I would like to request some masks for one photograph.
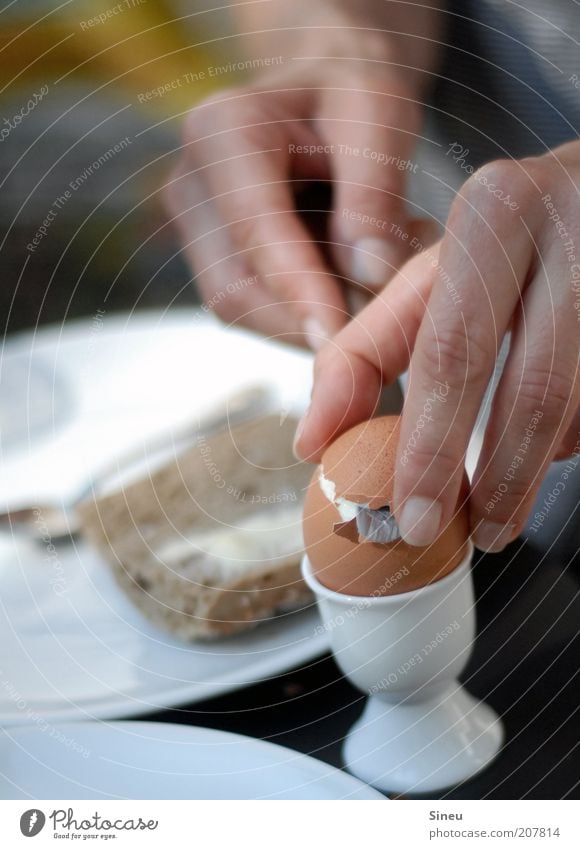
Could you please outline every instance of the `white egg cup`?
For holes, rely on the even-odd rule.
[[[439,581],[414,591],[379,597],[359,597],[334,592],[324,587],[313,574],[308,558],[304,558],[302,568],[304,579],[316,596],[324,627],[329,633],[333,652],[339,666],[355,686],[370,695],[363,713],[347,735],[343,751],[345,764],[352,774],[384,792],[408,794],[428,794],[462,782],[483,769],[496,756],[503,742],[503,725],[492,709],[469,694],[457,681],[469,658],[475,635],[474,594],[470,567],[473,549],[470,543],[469,553],[457,568]]]

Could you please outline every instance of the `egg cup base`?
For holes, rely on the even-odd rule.
[[[498,753],[503,741],[503,725],[493,709],[471,696],[458,682],[469,660],[476,634],[475,605],[471,567],[473,546],[470,542],[463,562],[441,579],[416,590],[380,597],[356,597],[331,591],[318,582],[306,555],[302,565],[302,575],[316,597],[323,625],[327,632],[336,662],[350,682],[369,697],[362,716],[347,735],[343,748],[344,764],[352,774],[386,793],[417,795],[430,794],[465,781],[486,767]]]
[[[495,758],[503,743],[503,726],[496,713],[487,705],[477,700],[456,682],[452,682],[430,700],[407,704],[391,704],[376,696],[370,696],[361,717],[350,730],[343,747],[343,760],[347,769],[351,774],[387,794],[423,795],[437,792],[464,782],[485,768]]]

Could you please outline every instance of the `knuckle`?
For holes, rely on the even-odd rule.
[[[497,478],[487,480],[484,486],[477,486],[472,490],[471,501],[473,513],[484,519],[489,519],[495,522],[504,523],[517,523],[522,518],[522,514],[526,514],[534,500],[536,488],[533,475],[519,477],[506,481],[502,471]]]
[[[239,98],[244,94],[244,89],[227,89],[211,95],[202,100],[186,117],[183,124],[182,137],[184,144],[190,144],[201,139],[217,135],[221,131],[236,126],[246,111],[245,102]]]
[[[403,467],[403,474],[422,477],[426,474],[430,476],[432,475],[441,481],[441,489],[445,488],[450,480],[456,476],[462,467],[462,454],[461,450],[454,451],[448,442],[438,442],[430,446],[424,437],[421,444],[412,447],[405,456],[409,459]]]
[[[485,164],[479,168],[467,182],[466,191],[473,191],[476,186],[478,191],[490,184],[502,186],[511,185],[518,180],[521,173],[519,166],[510,160],[496,160]]]
[[[544,156],[530,156],[519,160],[523,173],[527,175],[528,181],[533,187],[533,193],[537,196],[542,195],[553,190],[554,186],[560,184],[562,174],[561,167],[555,158],[542,155]]]
[[[511,211],[509,206],[504,202],[507,198],[517,203],[520,208],[524,209],[535,200],[538,194],[538,190],[530,170],[521,163],[507,159],[500,159],[485,164],[476,170],[463,185],[459,191],[453,207],[459,207],[461,216],[465,214],[465,203],[480,210],[506,214]]]
[[[507,183],[517,179],[517,175],[521,173],[520,167],[513,161],[509,159],[493,160],[479,167],[469,182],[474,182],[473,177],[480,186],[486,180],[490,182],[495,182],[501,184]]]
[[[478,206],[479,199],[482,194],[483,186],[478,177],[486,167],[485,165],[481,170],[477,171],[462,184],[452,205],[452,213],[458,209],[461,211],[460,214],[464,215],[465,203],[474,206]]]
[[[523,505],[527,503],[530,497],[530,484],[534,478],[534,473],[525,474],[525,470],[520,477],[509,481],[504,505],[508,510],[518,509]]]
[[[517,402],[520,407],[531,414],[540,407],[542,411],[542,426],[551,428],[558,427],[562,420],[565,409],[572,401],[575,388],[573,370],[570,374],[555,370],[540,363],[534,363],[526,367],[517,391]]]
[[[493,353],[489,344],[476,329],[477,323],[472,321],[469,333],[462,327],[452,325],[436,329],[420,350],[421,355],[419,364],[430,378],[437,380],[443,376],[452,383],[467,382],[479,382],[487,378]]]

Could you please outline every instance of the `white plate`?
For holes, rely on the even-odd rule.
[[[106,799],[340,799],[385,800],[381,794],[350,776],[322,762],[271,743],[225,732],[171,724],[136,722],[117,722],[106,725],[82,722],[55,727],[52,734],[36,729],[20,729],[0,732],[0,799],[26,798],[59,800]]]
[[[185,309],[170,312],[103,316],[12,337],[0,351],[0,427],[3,419],[26,430],[25,438],[15,439],[11,432],[8,446],[0,440],[0,510],[24,503],[71,499],[84,489],[91,477],[124,454],[147,444],[153,436],[196,421],[234,391],[261,384],[271,387],[283,411],[299,413],[305,409],[310,395],[312,359],[309,353],[264,340],[241,330],[226,329],[207,315]],[[40,404],[51,409],[38,412],[39,394],[36,386],[42,378],[43,388]],[[16,381],[27,386],[15,399],[12,391]],[[9,414],[6,408],[8,403],[20,406]],[[47,399],[47,385],[54,388]]]
[[[54,376],[39,360],[24,354],[19,356],[15,355],[0,358],[0,429],[2,454],[5,455],[20,448],[25,448],[32,440],[38,440],[72,416],[74,405],[66,390],[67,384]]]
[[[314,608],[264,624],[251,633],[215,643],[191,645],[176,641],[148,623],[125,597],[98,556],[87,545],[50,542],[43,546],[4,536],[0,540],[0,725],[51,722],[73,719],[125,717],[201,700],[279,673],[314,658],[328,648],[326,636],[317,631],[318,617]],[[57,399],[71,398],[66,410],[53,410],[52,426],[39,438],[32,436],[0,457],[0,509],[24,503],[43,503],[73,498],[91,475],[141,439],[187,422],[233,389],[265,381],[277,389],[283,409],[300,412],[309,393],[311,362],[309,355],[259,340],[243,332],[226,331],[212,321],[186,310],[162,315],[105,317],[99,322],[75,322],[63,329],[49,329],[16,338],[5,347],[0,364],[0,383],[13,361],[22,369],[23,356],[62,386]]]

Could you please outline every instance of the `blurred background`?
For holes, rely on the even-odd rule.
[[[159,192],[165,174],[170,170],[183,115],[198,101],[219,86],[234,84],[240,75],[233,71],[212,78],[207,69],[223,63],[223,35],[228,32],[227,10],[209,11],[207,0],[69,0],[11,0],[0,10],[0,90],[2,123],[0,129],[0,247],[3,284],[0,290],[0,308],[6,332],[98,312],[196,302],[196,297],[187,268],[178,255],[177,237],[166,219]],[[227,63],[236,58],[236,38],[227,38]]]
[[[159,192],[177,154],[183,118],[196,103],[219,88],[239,84],[244,74],[232,67],[243,55],[243,36],[237,37],[229,19],[228,5],[205,0],[0,0],[0,209],[0,308],[4,334],[88,315],[99,330],[104,314],[148,308],[168,308],[199,303],[189,269],[183,260],[177,235],[167,217]],[[411,180],[410,195],[442,222],[454,191],[466,175],[446,157],[422,142],[415,157],[429,166]],[[555,546],[569,557],[574,534],[560,534],[560,527],[569,521],[571,506],[563,497],[551,513],[561,515],[542,526],[531,542]],[[547,485],[549,490],[562,471],[554,465]],[[462,110],[469,110],[469,103],[461,101]]]

